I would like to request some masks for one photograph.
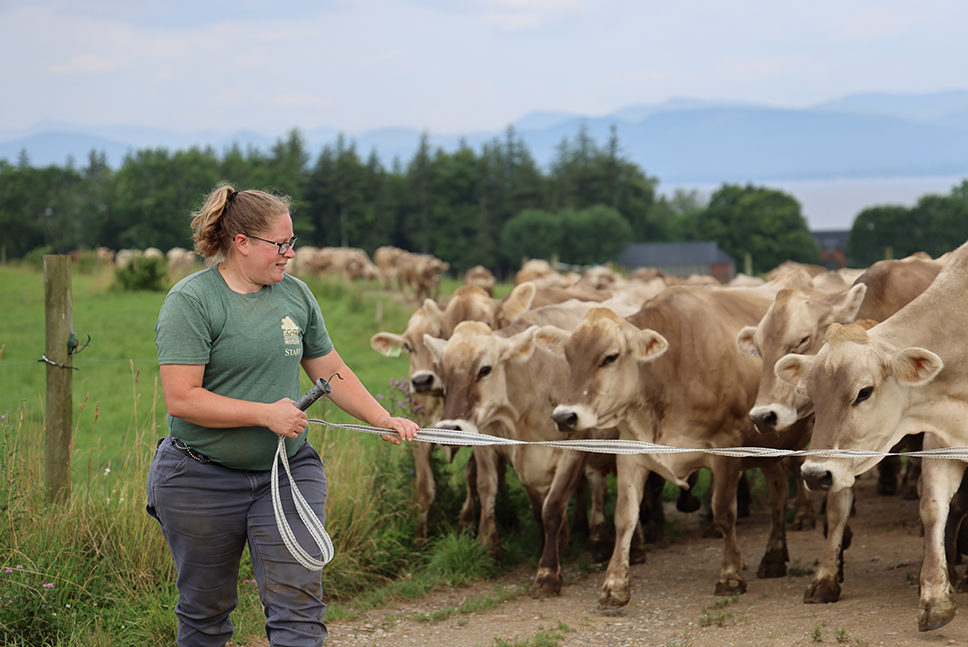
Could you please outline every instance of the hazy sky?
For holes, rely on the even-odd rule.
[[[332,126],[351,134],[375,127],[404,126],[444,133],[498,130],[535,109],[599,116],[627,106],[658,103],[673,97],[740,100],[790,107],[806,106],[862,91],[930,92],[968,87],[968,3],[963,0],[661,0],[349,0],[337,1],[193,0],[0,0],[0,132],[20,131],[47,120],[84,124],[153,126],[178,132],[251,130],[274,137],[293,127]]]

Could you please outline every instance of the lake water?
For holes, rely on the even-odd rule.
[[[932,176],[927,177],[841,178],[818,180],[796,180],[754,181],[753,184],[783,191],[793,196],[799,201],[811,231],[836,230],[849,230],[859,212],[870,206],[891,204],[912,207],[921,196],[928,194],[948,195],[953,187],[961,184],[966,178],[962,176]],[[721,187],[721,184],[680,184],[660,185],[659,193],[670,195],[678,188],[689,190],[695,189],[708,196]]]

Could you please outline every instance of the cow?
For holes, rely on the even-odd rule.
[[[816,414],[812,448],[830,450],[866,450],[886,453],[905,436],[924,432],[924,449],[968,446],[968,347],[963,343],[968,330],[968,304],[964,301],[968,283],[968,246],[962,245],[953,253],[935,280],[921,295],[869,331],[857,324],[832,325],[825,334],[825,342],[816,355],[788,354],[778,361],[775,369],[777,376],[805,393],[814,403]],[[952,594],[953,567],[945,561],[945,528],[949,521],[949,503],[961,484],[966,465],[962,460],[922,458],[920,513],[924,529],[924,556],[920,573],[919,631],[930,631],[948,624],[957,613]],[[810,489],[835,492],[851,489],[856,477],[879,463],[881,456],[846,458],[815,455],[806,457],[801,471]]]
[[[862,274],[847,291],[834,296],[818,295],[808,291],[791,289],[781,290],[765,316],[757,325],[743,328],[736,339],[741,352],[756,353],[763,358],[763,370],[756,403],[750,414],[757,427],[765,433],[785,430],[795,421],[812,413],[813,407],[810,401],[776,377],[773,369],[780,358],[788,353],[813,354],[822,346],[823,333],[830,324],[864,320],[883,321],[923,292],[936,277],[943,264],[914,256],[901,260],[878,261]],[[889,479],[894,477],[893,488],[897,479],[888,472],[878,491],[889,493],[892,487]]]
[[[754,445],[796,450],[802,434],[798,429],[766,439],[758,436],[748,414],[755,395],[762,364],[758,358],[737,352],[735,336],[742,327],[761,320],[783,281],[758,288],[736,288],[705,286],[671,286],[643,305],[640,311],[624,319],[604,308],[591,309],[582,323],[571,332],[544,325],[533,334],[538,347],[565,356],[569,366],[567,385],[559,392],[553,418],[560,430],[572,432],[617,425],[622,438],[697,449]],[[599,602],[602,608],[625,606],[629,601],[629,541],[637,519],[644,485],[649,472],[656,472],[679,487],[689,488],[689,477],[704,466],[712,471],[712,519],[724,536],[723,562],[714,592],[723,596],[747,590],[735,531],[737,487],[743,470],[759,466],[766,478],[771,498],[773,531],[758,571],[759,577],[779,577],[786,574],[787,551],[784,522],[788,488],[782,459],[740,459],[699,452],[689,453],[618,455],[616,460],[619,483],[615,517],[616,541]]]
[[[440,280],[443,273],[450,269],[450,264],[428,254],[415,254],[407,253],[399,260],[401,287],[405,294],[413,294],[418,302],[428,298],[438,298],[440,291]]]
[[[464,285],[469,285],[479,287],[485,291],[490,297],[494,297],[494,290],[496,283],[496,279],[493,273],[482,265],[478,265],[464,272]]]
[[[381,246],[375,250],[373,258],[375,264],[377,268],[383,290],[387,292],[394,282],[399,288],[400,282],[400,262],[407,252],[399,248],[392,246]]]
[[[486,323],[465,321],[457,325],[452,336],[446,341],[425,335],[425,343],[435,356],[437,369],[444,383],[445,393],[444,411],[437,427],[503,436],[522,441],[558,440],[561,436],[550,418],[553,406],[549,398],[562,384],[568,368],[563,359],[543,353],[535,354],[532,333],[539,325],[552,324],[567,328],[577,324],[594,303],[574,300],[525,312],[510,326],[494,331]],[[529,496],[536,521],[542,530],[542,543],[538,570],[531,588],[532,597],[558,595],[561,586],[559,549],[567,533],[566,518],[567,506],[586,467],[588,456],[585,452],[533,445],[499,445],[494,448],[516,471]],[[497,484],[478,483],[482,509],[492,509]],[[588,438],[595,434],[591,430],[574,433],[572,438]]]
[[[371,337],[371,347],[385,356],[406,352],[409,359],[409,378],[415,373],[432,366],[433,360],[423,342],[423,334],[439,334],[422,308],[413,313],[403,334],[380,332]],[[416,535],[425,539],[428,535],[427,523],[429,511],[436,494],[436,485],[431,466],[431,454],[434,444],[414,441],[411,445],[414,454],[416,496],[418,511],[418,525]],[[411,397],[420,406],[415,421],[422,428],[432,427],[439,418],[442,408],[442,392],[437,384],[428,384],[426,388],[418,388],[411,382]]]

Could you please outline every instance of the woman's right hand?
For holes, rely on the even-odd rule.
[[[284,398],[274,403],[266,404],[266,417],[264,425],[278,435],[293,439],[306,430],[309,426],[307,414],[295,406],[294,401],[288,398]]]

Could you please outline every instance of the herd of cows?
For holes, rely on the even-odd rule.
[[[384,354],[407,352],[412,395],[422,404],[420,426],[472,432],[531,442],[568,439],[633,440],[696,450],[743,447],[891,451],[968,446],[968,381],[963,332],[968,323],[968,244],[935,260],[921,253],[904,259],[880,261],[865,270],[833,271],[787,263],[761,280],[742,277],[728,287],[708,280],[675,281],[652,270],[625,278],[603,267],[577,277],[559,275],[541,261],[524,265],[509,296],[497,300],[484,286],[464,284],[444,304],[427,297],[402,332],[380,332],[371,339],[372,348]],[[687,491],[700,467],[711,470],[711,521],[723,536],[722,566],[714,589],[717,595],[742,593],[747,588],[736,534],[737,500],[745,469],[760,468],[770,496],[772,529],[756,576],[781,577],[787,573],[786,512],[789,497],[788,474],[798,477],[797,522],[813,516],[804,487],[826,492],[826,543],[803,602],[837,602],[844,579],[843,552],[850,544],[849,517],[855,476],[875,466],[881,457],[844,458],[819,455],[739,458],[707,452],[608,454],[530,444],[474,446],[466,472],[468,494],[457,526],[475,527],[481,540],[501,555],[494,507],[501,471],[509,464],[526,489],[543,536],[532,596],[554,596],[561,588],[559,549],[567,533],[566,510],[581,485],[592,501],[588,519],[592,554],[611,554],[599,602],[604,609],[630,602],[629,564],[642,556],[643,535],[661,512],[661,488],[665,480]],[[919,630],[935,630],[954,619],[953,589],[968,590],[955,571],[957,533],[968,510],[968,487],[961,491],[966,462],[928,457],[909,460],[909,467],[918,468],[925,550],[920,577]],[[431,443],[413,443],[422,534],[436,490],[430,464]],[[618,477],[614,542],[608,547],[604,474],[612,469]],[[896,471],[882,469],[880,484],[888,494],[898,487]],[[895,468],[897,461],[885,459],[879,468]]]

